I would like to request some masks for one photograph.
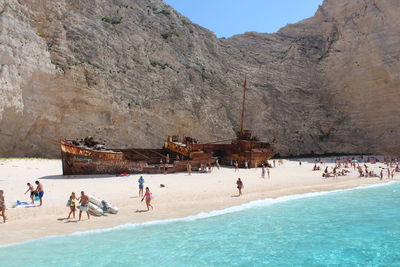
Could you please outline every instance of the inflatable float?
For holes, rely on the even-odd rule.
[[[89,209],[89,213],[95,216],[100,216],[104,215],[104,211],[101,208],[90,202],[89,203],[88,207]]]
[[[118,208],[114,206],[110,203],[104,200],[102,200],[94,196],[90,195],[89,194],[89,199],[90,203],[91,203],[103,211],[103,213],[117,214],[118,212]]]

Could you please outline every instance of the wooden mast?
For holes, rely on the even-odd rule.
[[[240,132],[241,137],[243,134],[244,115],[245,109],[246,90],[246,86],[247,80],[245,76],[245,79],[243,87],[243,97],[242,108],[241,115]]]

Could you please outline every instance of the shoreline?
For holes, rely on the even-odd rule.
[[[150,185],[155,196],[154,203],[155,211],[143,212],[143,205],[138,197],[135,197],[137,175],[127,178],[113,177],[69,179],[42,179],[46,189],[49,194],[57,193],[54,199],[45,194],[43,207],[24,209],[7,209],[7,216],[12,220],[0,225],[0,229],[5,230],[0,243],[0,247],[11,246],[40,239],[96,231],[108,231],[129,225],[162,221],[181,220],[188,217],[195,217],[203,213],[221,212],[226,209],[232,209],[242,205],[251,205],[253,201],[273,200],[282,197],[311,193],[329,193],[333,191],[354,189],[361,186],[382,185],[387,184],[388,180],[381,181],[377,178],[358,178],[352,173],[336,180],[332,179],[322,179],[319,172],[310,171],[313,163],[303,161],[303,167],[297,168],[297,162],[286,161],[284,165],[271,170],[272,176],[271,180],[259,178],[260,169],[241,170],[236,174],[233,169],[227,168],[216,170],[210,174],[194,174],[190,177],[185,174],[151,175],[144,176],[146,182]],[[65,220],[67,210],[65,206],[68,190],[67,186],[76,187],[96,188],[96,194],[110,194],[105,199],[118,206],[121,211],[116,215],[109,215],[105,217],[92,217],[88,221],[83,213],[83,221]],[[235,191],[233,184],[237,176],[245,177],[244,195],[240,197],[234,197]],[[155,186],[162,182],[166,184],[166,188],[159,188]],[[109,186],[113,185],[114,189],[111,193]],[[24,166],[27,160],[21,160]],[[46,203],[46,195],[49,198]],[[53,201],[52,205],[47,203]]]
[[[105,228],[101,228],[75,232],[65,234],[44,236],[36,239],[31,239],[14,243],[0,244],[0,249],[2,248],[28,244],[32,242],[56,238],[63,237],[85,235],[95,234],[117,230],[150,225],[157,225],[176,222],[193,221],[201,219],[209,218],[242,211],[248,209],[280,203],[293,200],[316,197],[323,195],[354,190],[360,190],[388,185],[399,181],[386,181],[379,183],[373,183],[359,186],[333,190],[299,193],[301,194],[284,195],[273,198],[257,199],[234,206],[230,206],[225,208],[206,212],[202,212],[184,217],[175,217],[158,220],[153,220],[141,222],[132,222]],[[271,203],[260,203],[268,200],[271,200]],[[262,204],[256,206],[251,204]],[[283,201],[274,201],[281,199]],[[293,198],[287,198],[289,197],[295,197]]]

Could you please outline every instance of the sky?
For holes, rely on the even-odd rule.
[[[195,23],[200,25],[214,32],[219,38],[224,37],[230,37],[233,35],[251,31],[263,33],[272,33],[277,31],[282,27],[288,24],[294,23],[314,15],[319,5],[322,4],[323,0],[163,0],[168,4]]]

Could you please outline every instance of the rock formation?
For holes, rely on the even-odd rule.
[[[245,126],[266,141],[273,141],[280,155],[293,155],[313,153],[376,153],[399,154],[400,118],[400,2],[396,0],[325,0],[314,17],[283,28],[275,34],[249,33],[219,39],[211,32],[191,22],[160,0],[73,1],[69,0],[2,0],[0,7],[0,156],[28,156],[59,157],[59,146],[53,141],[62,138],[79,138],[89,135],[97,137],[112,147],[161,147],[167,135],[189,135],[206,142],[233,137],[238,127],[243,80],[247,77],[249,90]]]

